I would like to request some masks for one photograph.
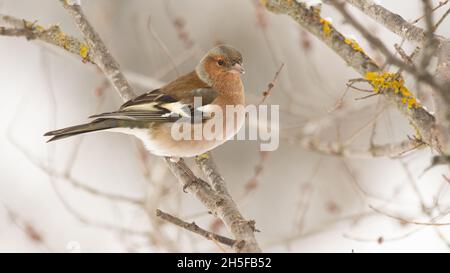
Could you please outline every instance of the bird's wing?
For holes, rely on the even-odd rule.
[[[218,95],[217,91],[213,88],[208,86],[196,76],[194,72],[181,77],[175,81],[161,88],[143,94],[123,104],[118,111],[91,116],[91,118],[108,118],[129,120],[159,122],[173,122],[177,120],[181,117],[192,117],[195,112],[202,111],[201,107],[212,103]],[[194,100],[194,98],[201,98],[201,103]]]

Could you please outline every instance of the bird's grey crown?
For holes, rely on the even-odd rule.
[[[241,65],[243,60],[241,53],[236,49],[231,46],[227,45],[220,45],[213,48],[207,52],[195,69],[199,78],[212,87],[212,81],[206,72],[204,66],[204,62],[208,57],[216,55],[222,56],[226,59],[224,60],[228,67],[230,67],[237,63]]]
[[[237,64],[242,64],[243,60],[241,53],[236,49],[231,46],[227,45],[220,45],[215,47],[208,52],[209,55],[221,55],[225,57],[229,63],[234,64],[239,63]]]

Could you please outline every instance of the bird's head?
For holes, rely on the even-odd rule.
[[[236,49],[230,46],[226,45],[220,45],[215,47],[208,51],[197,66],[196,69],[198,76],[204,81],[211,84],[221,75],[229,73],[239,76],[239,74],[243,74],[246,72],[242,66],[243,60],[241,53]]]

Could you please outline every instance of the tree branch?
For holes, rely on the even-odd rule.
[[[98,34],[84,15],[80,5],[64,0],[60,0],[64,7],[73,18],[76,24],[82,33],[92,53],[92,60],[100,69],[110,81],[124,101],[128,101],[136,96],[135,93],[122,73],[121,73],[119,65],[109,52],[105,45]]]
[[[403,17],[388,10],[382,6],[375,3],[371,0],[346,0],[346,2],[352,5],[357,8],[370,17],[376,21],[381,24],[394,33],[405,39],[413,42],[422,43],[426,40],[426,35],[427,35],[423,29],[412,24],[406,21]],[[437,36],[434,37],[438,40],[441,40],[441,38]]]
[[[437,112],[438,126],[442,127],[442,129],[437,131],[441,132],[440,133],[441,142],[443,143],[443,149],[445,154],[450,154],[450,109],[449,105],[450,101],[450,94],[448,91],[440,93],[436,98],[435,102],[437,106]],[[435,78],[440,84],[450,86],[450,39],[442,44],[438,54],[437,63],[435,74]]]
[[[214,189],[216,191],[221,194],[228,195],[229,195],[224,178],[220,175],[210,153],[206,153],[196,157],[196,162],[198,166],[205,174],[208,178]]]
[[[235,240],[210,232],[198,226],[195,222],[189,223],[182,220],[176,217],[157,209],[156,212],[156,216],[164,220],[183,228],[187,230],[197,234],[209,240],[217,241],[218,242],[228,246],[233,247],[236,242]]]
[[[360,47],[356,42],[347,38],[335,29],[329,22],[322,18],[315,9],[308,8],[305,4],[287,0],[267,0],[263,2],[267,9],[275,13],[281,13],[286,14],[293,18],[298,24],[321,40],[341,57],[346,63],[357,71],[357,72],[367,79],[368,72],[383,73],[381,69]],[[432,133],[434,128],[435,118],[426,110],[422,106],[412,107],[405,104],[405,99],[400,92],[394,92],[388,88],[380,91],[388,100],[396,104],[397,108],[406,116],[417,133],[417,138],[434,148],[436,144]]]
[[[76,38],[65,33],[61,29],[57,24],[46,28],[34,22],[29,21],[11,16],[0,14],[0,23],[11,26],[13,28],[0,27],[0,35],[7,36],[24,37],[29,40],[36,40],[59,47],[68,52],[81,57],[83,61],[92,63],[89,47],[85,42],[80,41]]]
[[[255,221],[253,220],[248,221],[244,219],[237,208],[237,206],[228,192],[224,178],[219,173],[216,165],[211,157],[210,152],[197,157],[196,162],[198,166],[208,178],[214,189],[221,197],[223,202],[229,204],[220,211],[220,217],[224,222],[228,222],[227,226],[232,234],[234,234],[235,238],[239,241],[245,242],[245,245],[240,244],[242,248],[250,250],[252,252],[261,252],[253,232],[257,231],[255,227]]]
[[[366,148],[362,147],[348,147],[337,141],[324,141],[312,136],[308,136],[304,137],[301,137],[299,141],[303,148],[327,155],[339,156],[349,158],[364,158],[385,157],[389,157],[393,158],[401,156],[407,153],[421,148],[426,147],[421,141],[414,139],[408,139],[397,143],[379,144],[373,144]]]
[[[191,193],[207,207],[210,212],[221,219],[227,228],[236,240],[234,247],[237,252],[262,252],[254,235],[255,229],[255,225],[254,221],[248,221],[243,218],[236,205],[227,191],[225,182],[221,175],[217,172],[217,169],[209,154],[203,155],[196,160],[198,165],[201,166],[203,171],[210,181],[213,186],[212,187],[207,183],[200,179],[193,180],[191,175],[183,170],[186,166],[182,158],[176,163],[166,159],[170,169],[186,189]],[[180,164],[185,167],[180,168]]]
[[[370,44],[382,52],[385,56],[388,62],[395,65],[404,70],[410,73],[419,81],[426,83],[434,88],[439,91],[444,92],[445,88],[437,83],[434,79],[432,75],[426,71],[426,65],[422,66],[423,69],[419,69],[413,64],[406,63],[404,62],[393,54],[391,52],[384,44],[379,38],[372,34],[361,24],[355,19],[350,14],[345,7],[345,3],[342,3],[337,0],[328,0],[343,16],[355,29],[359,31]],[[435,45],[433,38],[433,33],[431,33],[431,38],[427,31],[427,39],[424,43],[425,48],[424,52],[428,52],[428,57],[424,56],[425,59],[430,59],[434,51]]]

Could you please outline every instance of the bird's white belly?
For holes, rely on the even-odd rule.
[[[173,123],[158,124],[156,130],[152,127],[151,129],[137,128],[114,128],[107,131],[117,132],[134,135],[135,136],[142,140],[145,146],[151,153],[159,156],[180,157],[192,157],[209,151],[222,144],[235,136],[245,122],[245,114],[236,116],[233,124],[229,119],[226,124],[232,124],[235,126],[224,126],[222,138],[208,140],[202,139],[197,140],[193,139],[186,139],[176,140],[172,135],[172,129]],[[203,124],[194,125],[194,126],[207,127],[212,120],[208,120]]]

